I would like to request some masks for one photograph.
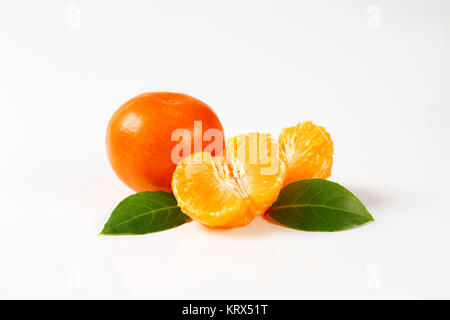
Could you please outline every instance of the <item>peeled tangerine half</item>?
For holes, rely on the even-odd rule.
[[[331,175],[331,171],[333,160],[333,142],[328,132],[322,127],[314,124],[310,121],[300,123],[294,127],[284,128],[279,137],[280,148],[283,154],[287,169],[284,185],[297,181],[305,179],[319,178],[326,179]]]
[[[173,192],[182,211],[193,219],[212,227],[233,227],[247,224],[257,215],[263,214],[276,200],[283,185],[286,171],[284,162],[280,158],[281,154],[278,143],[269,134],[251,133],[230,138],[228,142],[224,157],[214,157],[207,153],[196,153],[182,160],[177,166],[173,175],[172,186]]]

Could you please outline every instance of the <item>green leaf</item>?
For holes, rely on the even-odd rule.
[[[373,220],[373,218],[361,202],[349,191],[339,184],[329,181],[321,179],[310,179],[296,182],[290,184],[281,190],[279,198],[269,209],[267,213],[272,219],[281,224],[292,228],[307,231],[338,231],[352,228]]]
[[[181,212],[181,209],[177,206],[177,202],[175,198],[172,194],[160,191],[154,192],[145,191],[130,196],[121,201],[113,211],[100,234],[142,234],[160,231],[172,228],[188,222],[190,218]]]

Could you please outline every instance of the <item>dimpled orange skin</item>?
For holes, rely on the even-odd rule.
[[[144,191],[160,191],[172,192],[171,186],[172,176],[176,166],[171,157],[173,147],[180,141],[172,141],[172,131],[181,128],[189,130],[193,138],[194,121],[202,121],[202,132],[212,128],[220,130],[223,138],[223,128],[218,118],[214,112],[208,105],[197,99],[185,94],[166,92],[152,92],[139,95],[123,104],[113,115],[107,128],[106,143],[108,157],[112,167],[119,178],[128,186],[137,192]],[[202,142],[202,150],[211,142]],[[192,139],[191,152],[194,152],[194,144]]]

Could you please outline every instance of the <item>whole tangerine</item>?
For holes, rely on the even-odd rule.
[[[128,186],[137,192],[144,191],[160,191],[172,192],[171,186],[172,176],[177,163],[194,152],[203,151],[208,151],[214,156],[222,151],[224,144],[223,128],[217,116],[211,108],[203,102],[186,94],[167,92],[152,92],[139,95],[124,103],[113,115],[107,128],[106,143],[108,157],[112,167],[119,178]],[[178,129],[189,132],[192,137],[190,143],[190,152],[183,151],[183,155],[175,162],[173,156],[174,148],[181,143],[174,139],[173,133]],[[211,136],[205,138],[202,133],[214,128],[219,134],[214,136],[221,148],[207,149],[211,144],[203,143],[204,140],[212,141]],[[195,141],[199,133],[194,126],[201,124],[200,150]]]

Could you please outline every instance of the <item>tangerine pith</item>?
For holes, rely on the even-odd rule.
[[[288,127],[283,129],[279,137],[279,142],[286,165],[287,170],[285,184],[305,179],[318,178],[327,179],[331,174],[331,170],[333,162],[333,153],[334,149],[333,142],[329,134],[324,127],[316,125],[310,121],[305,121],[293,127]]]
[[[228,140],[225,156],[215,158],[208,153],[196,153],[182,160],[177,166],[173,175],[172,186],[173,192],[182,211],[193,219],[212,227],[233,227],[247,224],[256,216],[264,213],[277,198],[285,177],[285,163],[281,159],[278,144],[269,134],[253,133],[235,137]]]
[[[294,181],[313,178],[326,178],[330,177],[333,160],[333,142],[328,132],[322,127],[307,121],[296,126],[283,129],[277,142],[269,134],[252,133],[230,138],[223,154],[224,138],[222,125],[213,110],[203,102],[188,95],[166,92],[154,92],[140,95],[126,102],[113,115],[108,125],[106,141],[108,157],[114,170],[121,180],[135,191],[161,191],[173,192],[182,211],[195,220],[212,227],[232,227],[248,224],[255,216],[263,214],[276,200],[282,187]],[[200,121],[202,130],[215,129],[219,131],[219,149],[210,149],[208,144],[202,144],[199,153],[189,154],[199,151],[196,145],[195,126]],[[194,138],[188,142],[189,152],[184,151],[178,166],[173,155],[181,143],[173,140],[173,132],[180,129],[194,134]]]
[[[317,178],[327,178],[331,173],[333,149],[333,143],[329,134],[323,127],[315,125],[309,120],[294,127],[284,128],[279,137],[279,143],[273,140],[269,134],[252,133],[235,137],[228,139],[225,155],[221,158],[202,153],[194,154],[179,163],[173,175],[172,188],[177,201],[183,212],[195,220],[212,227],[232,227],[248,224],[255,216],[265,213],[277,198],[282,187],[292,182],[304,179]]]

